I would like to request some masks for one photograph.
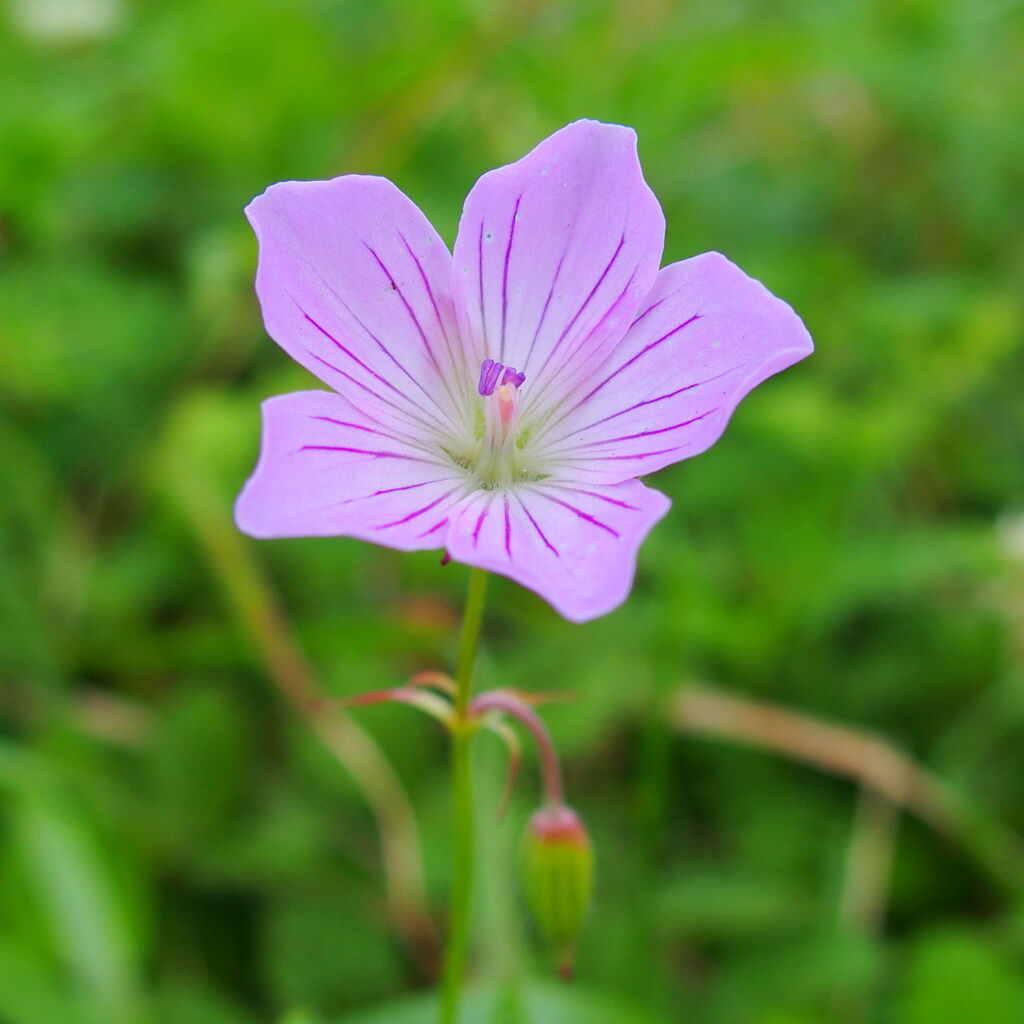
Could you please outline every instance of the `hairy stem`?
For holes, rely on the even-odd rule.
[[[455,679],[456,687],[453,704],[455,718],[451,749],[453,804],[452,884],[448,932],[445,951],[440,1020],[441,1024],[457,1024],[469,939],[474,870],[474,819],[470,748],[473,731],[468,712],[472,693],[473,671],[483,616],[487,578],[486,571],[473,568],[470,573],[469,588],[462,626]]]

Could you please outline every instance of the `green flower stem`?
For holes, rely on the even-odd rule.
[[[473,568],[470,573],[468,594],[462,624],[455,680],[457,685],[454,706],[457,719],[465,721],[472,692],[472,677],[484,611],[488,574],[485,570]]]
[[[462,625],[455,679],[454,720],[452,743],[453,827],[453,863],[448,936],[445,950],[440,1019],[441,1024],[457,1024],[468,947],[473,887],[475,839],[470,749],[473,730],[468,713],[472,692],[473,671],[485,604],[487,571],[473,568],[470,575],[468,595]]]

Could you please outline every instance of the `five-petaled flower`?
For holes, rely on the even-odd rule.
[[[261,246],[256,283],[268,333],[295,359],[332,389],[281,395],[265,402],[262,455],[236,506],[240,529],[257,537],[350,536],[405,550],[444,548],[455,560],[506,575],[541,594],[566,618],[581,622],[606,613],[623,601],[632,585],[638,547],[671,502],[636,478],[704,451],[719,437],[737,403],[755,385],[810,353],[812,341],[792,309],[716,252],[659,268],[664,238],[664,215],[641,174],[632,129],[582,120],[560,130],[519,161],[483,175],[467,197],[452,255],[418,208],[386,178],[359,175],[273,185],[246,208]]]

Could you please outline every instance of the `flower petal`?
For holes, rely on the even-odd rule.
[[[290,355],[328,385],[374,408],[381,416],[436,434],[441,424],[450,432],[458,427],[474,382],[467,379],[466,359],[461,353],[450,292],[451,260],[447,248],[419,209],[388,180],[372,176],[348,175],[325,181],[293,181],[274,184],[245,209],[261,247],[256,282],[267,331]]]
[[[464,474],[432,452],[397,435],[384,423],[359,410],[342,395],[313,391],[278,396],[263,403],[264,429],[260,462],[236,502],[235,517],[239,528],[254,537],[352,536],[406,551],[443,547],[449,510],[468,490]]]
[[[808,355],[814,346],[804,326],[793,310],[720,254],[710,252],[667,267],[661,273],[628,334],[605,365],[578,383],[575,391],[545,425],[541,453],[576,478],[610,483],[642,475],[704,451],[719,438],[737,404],[753,387]]]
[[[477,492],[464,502],[448,530],[447,547],[453,559],[500,573],[537,592],[567,619],[580,623],[610,612],[624,600],[632,587],[638,548],[654,524],[665,515],[671,503],[666,496],[633,480],[613,486],[542,483],[521,487],[509,492]]]
[[[660,206],[643,179],[637,157],[635,132],[622,126],[580,120],[555,133],[518,162],[486,173],[467,197],[454,250],[454,294],[460,326],[478,368],[485,356],[526,373],[523,408],[542,408],[572,376],[572,367],[596,358],[604,347],[620,339],[656,276],[664,241],[664,220]]]

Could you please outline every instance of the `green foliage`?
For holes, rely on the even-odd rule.
[[[532,1024],[536,1022],[557,1021],[562,1024],[660,1024],[659,1020],[620,1001],[589,991],[549,984],[507,984],[496,989],[471,992],[467,996],[464,1017],[465,1024]],[[437,1009],[435,997],[423,997],[415,999],[405,999],[343,1020],[340,1024],[431,1024],[436,1018]]]
[[[1024,982],[1011,964],[1003,959],[992,944],[969,932],[940,932],[924,934],[913,946],[904,987],[898,1002],[900,1020],[906,1024],[941,1024],[946,1021],[976,1019],[999,1024],[1016,1024],[1024,1018]]]
[[[949,1020],[1019,1021],[1024,998],[1021,893],[1005,831],[1023,833],[1024,365],[1024,233],[1024,19],[1019,2],[883,0],[589,3],[224,0],[11,0],[0,15],[0,1022],[15,1024],[414,1024],[431,1019],[435,952],[429,934],[404,942],[389,919],[377,832],[361,786],[328,754],[275,685],[263,624],[275,598],[331,696],[394,685],[418,669],[450,666],[464,571],[342,539],[227,545],[231,503],[256,456],[260,399],[311,383],[264,335],[251,288],[255,249],[240,208],[271,181],[356,171],[391,175],[452,240],[464,194],[477,176],[580,115],[635,125],[648,178],[666,208],[668,261],[719,248],[793,304],[816,337],[817,354],[747,399],[716,449],[656,477],[675,505],[643,549],[633,598],[611,617],[577,628],[507,580],[493,580],[481,669],[485,683],[577,690],[577,701],[543,709],[567,761],[568,792],[594,835],[597,891],[578,957],[579,988],[494,983],[543,973],[514,883],[514,852],[535,791],[527,770],[508,819],[489,828],[476,941],[479,987],[466,1022],[768,1024],[925,1024]],[[681,685],[703,682],[881,733],[941,774],[979,817],[966,844],[902,817],[889,838],[855,816],[854,787],[773,754],[671,732],[665,706]],[[430,907],[439,907],[447,884],[449,824],[443,739],[407,708],[367,708],[357,716],[388,753],[417,810]],[[862,848],[883,851],[874,876],[857,868]],[[839,912],[880,899],[886,914]]]

